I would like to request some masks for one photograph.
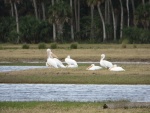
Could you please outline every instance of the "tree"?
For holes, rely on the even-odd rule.
[[[94,7],[96,4],[96,0],[88,0],[87,2],[90,7],[91,11],[91,26],[90,39],[91,41],[94,37]]]
[[[114,9],[112,3],[112,1],[110,0],[110,4],[112,13],[113,22],[114,34],[114,41],[116,41],[116,22],[115,18]]]
[[[14,8],[15,13],[16,25],[16,31],[18,36],[16,44],[17,42],[18,44],[20,39],[19,32],[20,34],[19,25],[19,21],[18,12],[17,5],[15,4],[20,4],[20,1],[22,0],[5,0],[6,3],[10,3],[11,5],[11,10],[12,12],[13,13],[13,6]],[[12,14],[12,16],[14,15]]]
[[[33,3],[35,14],[36,19],[38,19],[38,15],[37,8],[37,1],[35,0],[33,0]]]
[[[123,20],[124,16],[122,15],[124,15],[123,10],[122,0],[119,0],[120,4],[121,12],[121,17],[120,21],[121,19],[120,24],[120,37],[122,40],[122,36],[123,24]]]
[[[60,2],[59,0],[57,4],[56,2],[53,6],[50,6],[49,11],[49,17],[51,22],[54,23],[52,22],[56,23],[57,27],[57,29],[58,37],[56,38],[59,38],[61,42],[63,39],[63,27],[65,22],[69,22],[69,20],[71,17],[71,12],[70,5],[66,4],[64,1],[60,0]]]
[[[76,32],[79,32],[80,30],[80,0],[74,0],[74,6],[75,20],[75,24]]]
[[[100,6],[101,2],[103,2],[103,0],[98,0],[97,6],[100,17],[102,22],[103,28],[103,41],[106,41],[106,31],[104,19],[102,13]]]
[[[54,21],[52,22],[53,24],[53,41],[56,42],[56,25]],[[52,6],[54,6],[54,0],[52,0]],[[54,15],[54,12],[52,12],[53,14],[51,15]]]
[[[73,21],[73,10],[72,3],[73,5],[72,0],[70,0],[71,13],[71,38],[73,42],[74,40],[74,34]]]
[[[129,15],[129,11],[130,13],[129,8],[129,0],[126,0],[127,13],[127,26],[129,27],[130,18]]]

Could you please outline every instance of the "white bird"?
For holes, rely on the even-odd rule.
[[[106,60],[104,60],[105,56],[105,54],[102,54],[101,57],[100,64],[102,67],[109,68],[113,67],[113,64],[110,62]]]
[[[56,61],[55,61],[51,55],[52,55],[51,52],[51,50],[49,49],[47,49],[47,54],[48,58],[47,59],[46,66],[51,67],[58,68]]]
[[[66,68],[67,67],[63,65],[63,64],[59,59],[55,58],[54,59],[58,67],[62,68]]]
[[[86,70],[98,70],[103,68],[99,66],[95,66],[95,64],[91,64]]]
[[[52,53],[50,49],[47,49],[48,53],[47,53],[50,58],[51,58],[56,62],[57,66],[58,67],[62,68],[66,68],[66,65],[65,67],[61,61],[60,61],[56,55]],[[53,58],[54,57],[56,58]]]
[[[70,55],[68,55],[65,59],[65,61],[67,64],[66,68],[67,67],[74,68],[74,67],[78,67],[78,66],[77,62],[73,59],[70,58]]]
[[[122,67],[115,65],[112,65],[114,66],[108,69],[111,71],[125,71]]]

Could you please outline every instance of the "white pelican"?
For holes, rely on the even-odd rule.
[[[102,67],[109,68],[113,67],[113,64],[110,62],[106,60],[104,60],[105,56],[105,54],[102,54],[101,57],[100,64]]]
[[[86,70],[98,70],[103,68],[99,66],[95,66],[95,64],[91,64]]]
[[[115,65],[112,65],[114,66],[108,69],[111,71],[125,71],[122,67]]]
[[[57,66],[58,67],[62,68],[66,68],[63,64],[58,58],[55,54],[52,53],[50,49],[47,49],[48,53],[49,56],[56,62]],[[56,58],[53,58],[54,57]]]
[[[49,49],[47,49],[47,54],[48,58],[47,59],[46,66],[51,67],[58,68],[56,61],[55,61],[51,55],[52,55],[51,52],[51,50]]]
[[[63,64],[59,59],[55,58],[54,59],[58,67],[62,68],[66,68],[67,67],[63,65]]]
[[[74,67],[78,67],[78,66],[77,62],[73,59],[70,58],[70,55],[68,55],[65,59],[65,61],[67,64],[66,68],[67,67],[74,68]]]

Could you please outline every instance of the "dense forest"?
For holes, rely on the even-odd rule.
[[[49,43],[55,42],[60,43],[67,43],[71,42],[86,43],[120,43],[125,40],[129,43],[150,43],[150,0],[0,0],[0,43],[38,43],[42,42]]]

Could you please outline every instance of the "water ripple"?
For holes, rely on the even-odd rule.
[[[150,85],[95,85],[91,84],[89,85],[83,84],[85,85],[79,84],[0,84],[0,101],[74,101],[85,102],[92,101],[90,102],[97,101],[106,101],[110,100],[114,101],[119,100],[127,100],[135,102],[150,102]]]

